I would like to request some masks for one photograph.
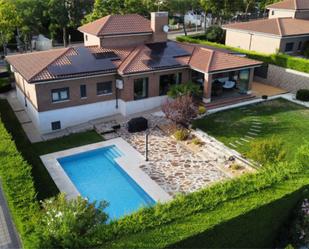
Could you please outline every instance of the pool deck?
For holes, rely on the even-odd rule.
[[[66,193],[68,199],[73,199],[80,195],[80,194],[57,160],[57,159],[92,150],[113,145],[123,152],[124,156],[120,157],[115,160],[118,164],[140,187],[154,200],[161,203],[166,202],[173,198],[167,193],[153,180],[140,168],[140,165],[145,165],[146,163],[144,157],[127,142],[121,138],[116,138],[106,141],[92,144],[62,151],[41,156],[40,158],[60,191]]]

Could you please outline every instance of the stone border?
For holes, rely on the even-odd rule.
[[[74,148],[62,151],[41,156],[40,158],[60,191],[66,193],[68,199],[76,198],[80,194],[57,160],[59,158],[70,156],[76,154],[109,146],[114,145],[125,155],[115,159],[115,160],[122,169],[155,201],[163,203],[169,201],[173,198],[167,193],[154,181],[145,173],[138,167],[145,164],[145,160],[141,154],[137,151],[128,143],[124,139],[120,138],[110,140],[92,144]]]

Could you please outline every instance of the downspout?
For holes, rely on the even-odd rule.
[[[24,78],[23,80],[23,86],[24,90],[23,88],[24,95],[25,107],[27,107],[27,99],[26,92]]]
[[[250,37],[249,50],[250,52],[251,50],[252,42],[252,38],[253,34],[251,32]]]

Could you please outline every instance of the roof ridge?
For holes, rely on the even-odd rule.
[[[137,46],[133,49],[132,50],[130,53],[123,61],[119,66],[118,69],[123,73],[131,63],[134,58],[136,58],[136,57],[141,51],[141,47],[145,46],[144,45],[140,45],[138,46]],[[122,65],[123,67],[121,70]],[[129,59],[131,60],[128,60]]]
[[[214,53],[215,55],[215,50],[210,50],[209,48],[210,53],[210,57],[208,62],[207,65],[206,69],[208,69],[208,72],[210,70],[213,58]]]
[[[69,50],[73,49],[72,47],[68,47],[66,50],[57,57],[54,59],[49,63],[47,64],[49,65],[44,66],[40,71],[32,76],[28,81],[31,82],[31,80],[38,76],[41,73],[49,66],[61,57],[65,55]]]
[[[106,20],[103,25],[102,25],[100,29],[97,33],[98,36],[101,32],[102,32],[104,28],[110,20],[112,16],[113,15],[108,15],[104,17],[101,18],[106,18]]]
[[[278,26],[279,30],[278,28],[280,36],[282,36],[282,30],[281,23],[281,19],[279,18],[277,18],[277,22]]]

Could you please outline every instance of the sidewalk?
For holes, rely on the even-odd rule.
[[[2,189],[1,184],[0,187],[0,249],[13,249],[22,248],[21,245],[19,238],[11,217]]]

